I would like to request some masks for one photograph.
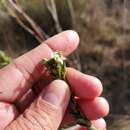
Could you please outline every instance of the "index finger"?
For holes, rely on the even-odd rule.
[[[52,55],[53,51],[57,51],[55,50],[62,51],[65,57],[66,56],[67,56],[77,48],[79,42],[79,38],[76,32],[72,31],[65,31],[51,38],[50,38],[40,45],[27,53],[14,60],[11,64],[0,70],[0,101],[6,101],[13,102],[19,99],[23,94],[27,92],[32,85],[32,84],[38,80],[41,75],[41,74],[43,67],[42,68],[39,64],[43,58],[50,58]]]

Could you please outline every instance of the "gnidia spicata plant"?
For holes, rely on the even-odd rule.
[[[66,65],[63,57],[62,52],[55,52],[52,58],[48,59],[45,59],[43,60],[43,64],[46,66],[50,73],[53,78],[54,79],[58,79],[63,80],[67,82],[65,77],[66,71]],[[73,91],[71,97],[70,102],[71,114],[75,117],[76,121],[76,123],[74,124],[70,124],[66,126],[63,126],[63,128],[67,128],[76,124],[78,124],[87,128],[87,130],[96,130],[96,129],[92,124],[82,112],[79,107],[75,99],[75,95]],[[60,130],[62,129],[61,127]]]

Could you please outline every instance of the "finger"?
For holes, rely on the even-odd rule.
[[[60,33],[59,36],[57,35],[45,41],[46,44],[53,50],[57,50],[63,52],[64,57],[65,56],[69,55],[73,51],[76,49],[79,43],[79,37],[77,33],[73,31],[67,31]]]
[[[76,95],[77,96],[81,98],[93,99],[94,98],[98,96],[102,93],[103,88],[101,82],[96,78],[92,76],[88,75],[86,75],[74,69],[70,68],[68,68],[66,75],[67,80],[74,91]]]
[[[84,113],[88,119],[93,120],[100,119],[98,118],[104,117],[108,114],[109,110],[109,106],[107,101],[103,98],[102,97],[98,97],[92,100],[85,100],[79,99],[79,101],[78,101],[81,108],[81,109]]]
[[[41,92],[42,91],[46,91],[46,86],[50,83],[52,82],[52,78],[49,76],[50,77],[46,76],[43,76],[38,80],[39,81],[35,83],[32,87],[32,88],[27,91],[15,104],[17,107],[20,113],[21,112],[22,113],[29,105],[30,107],[30,105],[34,100],[35,99],[36,99]]]
[[[93,124],[96,129],[97,127],[97,130],[101,130],[106,129],[106,121],[102,118],[95,120],[92,121],[92,125]]]
[[[6,103],[2,102],[0,102],[0,130],[4,130],[5,127],[12,121],[17,117],[18,113],[15,107],[11,104]]]
[[[68,85],[63,81],[59,80],[55,80],[48,85],[48,90],[47,88],[46,92],[41,93],[37,100],[34,102],[32,104],[28,109],[13,122],[4,130],[16,130],[16,125],[17,127],[17,129],[28,130],[26,129],[35,130],[57,130],[62,120],[64,113],[69,101],[70,93]]]
[[[88,130],[86,128],[79,125],[74,125],[74,126],[64,129],[65,130]]]
[[[91,121],[94,127],[98,130],[102,130],[106,129],[106,123],[104,119],[103,118],[99,118],[101,119]],[[75,126],[68,128],[64,129],[67,130],[88,130],[84,127],[79,125],[75,125]]]
[[[75,124],[76,126],[76,119],[73,115],[72,113],[71,115],[72,112],[68,107],[67,110],[63,119],[62,124],[61,122],[61,127],[65,128],[63,127],[67,126],[71,126]],[[97,129],[101,128],[104,129],[102,128],[106,128],[106,123],[104,119],[103,118],[99,118],[101,119],[93,120],[91,121],[95,128],[96,126]],[[76,128],[78,127],[73,127]]]
[[[66,31],[64,32],[59,34],[49,39],[36,48],[27,53],[20,57],[15,60],[14,61],[13,63],[0,70],[0,85],[1,83],[0,90],[0,100],[3,101],[12,101],[12,102],[17,100],[25,93],[29,90],[33,83],[37,81],[41,75],[43,70],[43,66],[39,65],[39,64],[43,58],[50,58],[52,55],[53,50],[56,51],[56,50],[61,51],[62,51],[65,56],[69,54],[77,47],[79,40],[78,34],[73,31]]]

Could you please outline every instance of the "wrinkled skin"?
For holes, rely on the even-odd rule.
[[[103,97],[99,97],[102,92],[102,85],[100,81],[96,78],[82,73],[74,69],[70,68],[67,69],[66,78],[68,83],[67,85],[64,81],[58,80],[51,81],[50,76],[47,74],[45,69],[40,63],[43,58],[50,58],[54,51],[58,50],[63,52],[64,56],[66,56],[73,52],[77,47],[79,42],[79,38],[77,34],[73,31],[65,31],[49,39],[36,48],[14,60],[12,63],[0,70],[0,123],[0,130],[11,130],[57,130],[60,124],[65,124],[74,120],[67,111],[64,117],[65,111],[67,108],[70,97],[71,91],[70,93],[70,88],[74,90],[77,97],[79,97],[78,103],[84,113],[92,122],[94,126],[98,129],[102,129],[106,127],[106,124],[103,117],[107,115],[109,110],[109,106],[107,102]],[[74,130],[83,130],[85,129],[79,126],[76,126],[71,129]]]

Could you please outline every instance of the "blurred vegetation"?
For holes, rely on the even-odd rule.
[[[125,115],[130,115],[130,79],[129,81],[130,73],[130,0],[61,0],[55,0],[55,4],[54,9],[55,15],[49,9],[48,3],[44,0],[19,0],[19,3],[24,11],[41,27],[48,36],[51,36],[63,30],[70,29],[74,29],[79,33],[81,41],[80,42],[80,46],[75,54],[77,60],[74,62],[79,65],[82,72],[96,76],[102,81],[104,88],[103,96],[106,97],[110,104],[110,115],[118,115],[120,114]],[[37,39],[22,27],[20,26],[15,17],[12,17],[0,0],[0,50],[4,51],[13,58],[14,58],[22,54],[40,44]],[[73,55],[70,59],[70,62],[75,59]],[[120,116],[115,119],[120,118],[129,120],[129,118],[123,118]]]
[[[7,54],[2,51],[0,51],[0,68],[1,68],[7,65],[11,62],[11,58],[8,56],[7,55]]]

